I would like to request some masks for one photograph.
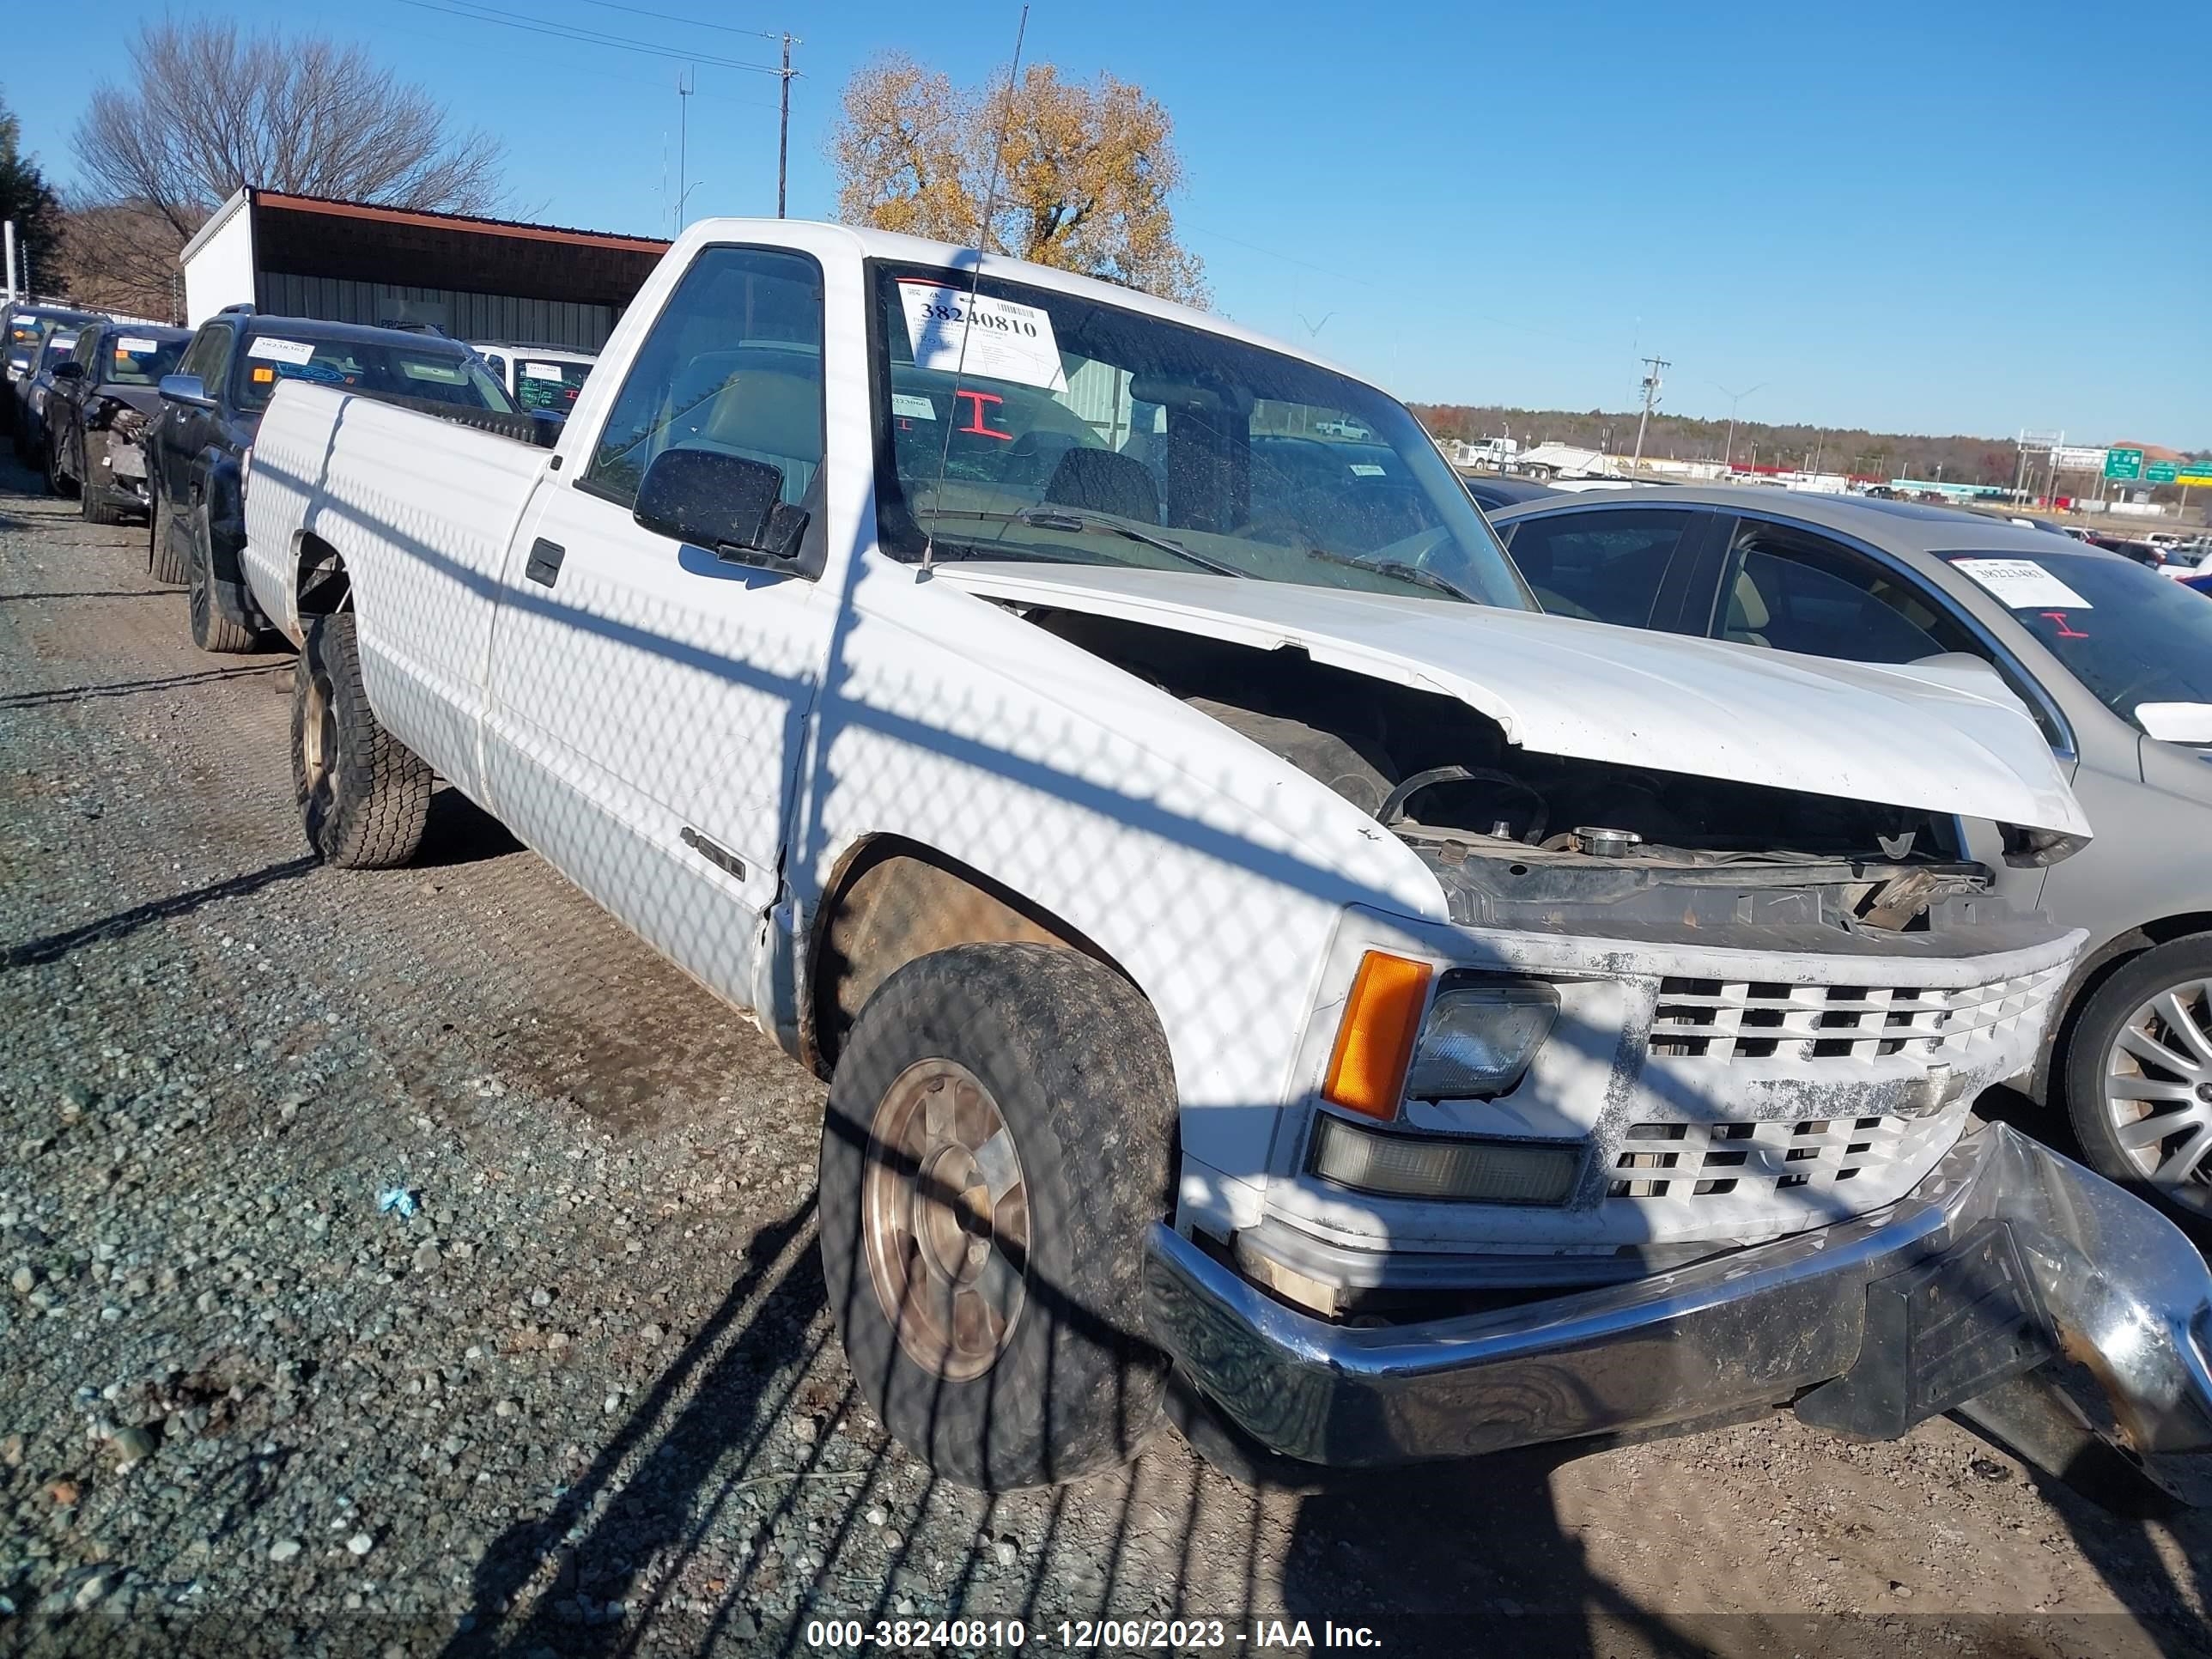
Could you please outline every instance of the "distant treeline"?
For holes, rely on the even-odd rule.
[[[1734,429],[1733,459],[1740,464],[1848,472],[1887,478],[1899,477],[2003,485],[2014,483],[2019,469],[2019,453],[2011,441],[1965,435],[1930,436],[1738,420]],[[1509,434],[1524,446],[1549,441],[1626,455],[1634,449],[1638,416],[1635,411],[1569,411],[1416,404],[1413,410],[1437,438],[1477,440]],[[1729,434],[1729,422],[1654,412],[1644,438],[1646,458],[1722,460]],[[2085,487],[2084,475],[2062,474],[2062,491]],[[2032,483],[2044,480],[2031,464]]]

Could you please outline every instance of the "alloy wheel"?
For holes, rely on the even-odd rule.
[[[862,1207],[863,1244],[872,1283],[905,1352],[915,1364],[950,1382],[966,1381],[988,1372],[1011,1341],[1025,1303],[1030,1215],[1022,1167],[1011,1130],[988,1089],[964,1066],[941,1058],[910,1065],[886,1091],[872,1125]]]
[[[2107,1054],[2103,1068],[2102,1100],[2118,1145],[2143,1178],[2191,1209],[2212,1212],[2212,981],[2195,980],[2168,988],[2142,1003],[2124,1022]]]

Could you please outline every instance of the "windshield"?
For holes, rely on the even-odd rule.
[[[914,559],[933,536],[937,555],[1168,568],[1533,609],[1534,605],[1482,515],[1410,413],[1383,393],[1299,359],[1090,299],[986,277],[971,307],[968,279],[934,269],[877,268],[878,514],[886,552]]]
[[[39,367],[44,368],[71,357],[79,331],[70,327],[64,331],[50,336],[44,344]]]
[[[162,377],[175,371],[176,365],[191,337],[186,333],[167,339],[125,331],[111,337],[106,362],[99,367],[100,384],[155,387]]]
[[[570,411],[592,365],[533,356],[523,351],[514,357],[514,402],[525,410],[548,410],[565,416]]]
[[[2212,702],[2212,603],[2172,578],[2117,556],[2060,546],[2054,552],[1947,553],[1952,566],[1990,592],[2106,706],[2133,724],[2135,706],[2146,702]]]
[[[270,333],[251,337],[245,346],[238,383],[239,407],[251,412],[264,408],[278,384],[286,380],[306,380],[343,389],[387,392],[505,413],[514,412],[513,402],[478,362],[450,348],[335,339],[295,339]]]

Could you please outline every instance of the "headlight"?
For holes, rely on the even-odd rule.
[[[1559,1007],[1557,992],[1547,984],[1523,981],[1453,985],[1449,981],[1436,998],[1422,1031],[1407,1079],[1406,1094],[1421,1099],[1487,1098],[1509,1092],[1517,1085],[1552,1028]]]
[[[1498,1203],[1560,1204],[1572,1193],[1583,1157],[1581,1147],[1469,1137],[1440,1138],[1373,1132],[1326,1115],[1316,1121],[1310,1164],[1315,1175],[1352,1189],[1380,1195]]]

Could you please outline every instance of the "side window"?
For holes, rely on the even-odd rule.
[[[202,329],[179,363],[178,373],[198,376],[211,395],[221,397],[224,373],[228,362],[233,331],[227,325],[210,325]]]
[[[1702,515],[1686,509],[1603,509],[1543,515],[1515,525],[1508,550],[1547,612],[1638,628],[1650,626],[1655,603],[1676,550]]]
[[[705,249],[687,270],[642,343],[614,402],[580,485],[623,505],[633,503],[647,468],[664,451],[673,448],[707,449],[769,463],[783,472],[781,500],[795,506],[807,495],[822,461],[823,440],[823,305],[821,270],[813,259],[785,251],[726,246]]]
[[[1947,652],[1967,652],[1987,658],[1973,637],[1916,585],[1884,565],[1824,538],[1747,520],[1739,526],[1721,586],[1714,629],[1717,636],[1731,641],[1859,662],[1896,665]]]

